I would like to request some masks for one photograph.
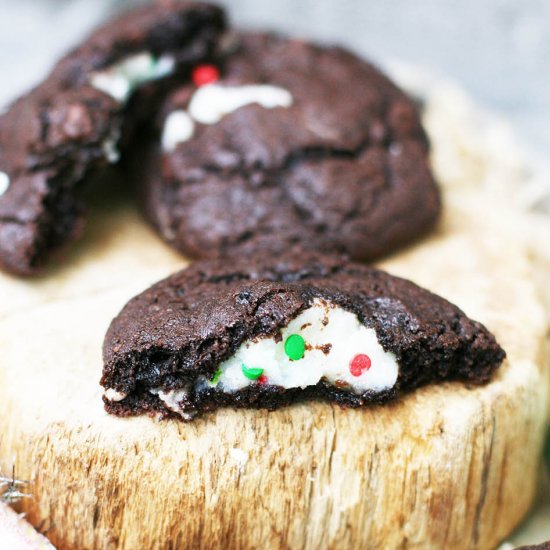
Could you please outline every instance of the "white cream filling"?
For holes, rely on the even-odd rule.
[[[109,388],[104,391],[104,397],[109,401],[117,402],[122,400],[126,398],[127,394],[123,392],[119,392],[113,388]]]
[[[203,124],[214,124],[218,122],[226,115],[244,106],[256,103],[265,108],[290,107],[293,101],[292,95],[286,90],[277,86],[264,85],[222,86],[218,84],[210,84],[198,88],[191,98],[188,110],[193,119]]]
[[[141,85],[147,82],[163,78],[173,73],[175,65],[175,60],[172,56],[164,55],[157,59],[150,52],[144,52],[131,56],[101,71],[95,72],[90,75],[90,84],[97,89],[106,93],[121,103],[126,102],[133,91]]]
[[[191,138],[194,132],[195,125],[193,120],[187,112],[182,110],[178,110],[171,113],[167,118],[164,125],[161,141],[162,147],[164,151],[173,151],[179,143],[185,142]]]
[[[221,363],[219,369],[221,373],[214,386],[228,392],[234,392],[257,382],[248,379],[243,373],[242,365],[251,368],[262,368],[267,384],[280,386],[286,388],[303,388],[317,384],[321,379],[355,393],[361,393],[368,391],[380,392],[391,388],[395,385],[399,370],[395,355],[384,350],[378,341],[375,330],[363,325],[355,315],[335,305],[320,299],[315,299],[310,307],[302,312],[282,330],[282,340],[277,342],[275,338],[263,338],[243,343],[232,357]],[[285,353],[284,346],[286,339],[292,334],[297,334],[303,337],[306,343],[306,350],[302,359],[292,361]],[[371,360],[371,367],[355,377],[350,370],[351,361],[359,354],[366,354]]]
[[[186,388],[165,392],[158,388],[150,389],[150,393],[156,395],[164,402],[168,409],[178,414],[187,420],[191,420],[194,415],[182,411],[180,405],[181,401],[189,394],[189,390]]]
[[[166,392],[162,391],[160,388],[150,389],[150,393],[157,395],[165,404],[169,409],[175,412],[180,413],[181,411],[178,404],[187,396],[189,392],[187,388],[182,388],[177,390],[173,390]]]
[[[257,383],[290,388],[305,388],[316,384],[322,380],[341,389],[357,394],[361,394],[368,391],[376,393],[391,389],[397,381],[399,368],[395,355],[384,350],[378,340],[375,330],[362,324],[356,315],[318,297],[311,306],[302,312],[281,331],[282,338],[264,337],[244,342],[231,357],[220,364],[214,383],[202,375],[195,383],[195,392],[208,388],[216,388],[225,392],[232,393]],[[190,388],[166,391],[156,388],[149,391],[161,399],[170,410],[182,415],[180,403],[189,394]],[[300,335],[306,343],[303,358],[292,360],[285,353],[285,342],[290,335]],[[351,367],[355,357],[365,355],[370,359],[370,367],[357,371]],[[250,380],[243,371],[243,366],[249,369],[261,369],[261,380]],[[126,396],[110,389],[105,392],[106,397],[113,401],[121,400]]]
[[[164,125],[162,137],[162,147],[164,151],[173,151],[177,145],[190,139],[193,135],[195,128],[194,121],[203,124],[216,124],[225,116],[244,106],[256,103],[265,108],[290,107],[293,102],[293,96],[286,90],[279,87],[267,85],[222,86],[218,84],[208,84],[197,89],[190,100],[187,112],[182,110],[175,111],[168,116]]]
[[[5,173],[0,171],[0,196],[1,196],[6,193],[8,189],[10,184],[10,180],[9,175]]]

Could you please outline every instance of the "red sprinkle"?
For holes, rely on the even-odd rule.
[[[192,78],[195,85],[199,87],[214,82],[218,80],[220,76],[218,68],[212,65],[200,65],[193,69]]]
[[[350,371],[353,376],[358,377],[362,375],[364,371],[370,370],[371,364],[371,360],[369,356],[365,354],[358,354],[350,361]]]
[[[263,375],[261,375],[257,380],[258,383],[262,385],[266,384],[268,381],[268,380],[267,376]]]

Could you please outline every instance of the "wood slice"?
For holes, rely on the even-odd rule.
[[[424,242],[385,261],[383,266],[448,298],[493,330],[509,357],[489,386],[468,388],[458,382],[423,388],[387,406],[348,411],[325,403],[304,403],[274,412],[222,410],[188,424],[144,418],[118,419],[103,412],[100,386],[102,338],[109,323],[129,298],[160,278],[185,265],[142,222],[115,185],[95,206],[86,239],[66,261],[65,267],[31,282],[0,276],[0,384],[1,460],[6,472],[14,459],[19,477],[31,479],[31,496],[19,505],[33,524],[48,527],[48,537],[60,548],[96,549],[233,548],[406,548],[485,549],[493,547],[511,532],[531,506],[547,416],[548,372],[543,364],[547,325],[535,282],[534,262],[517,229],[522,221],[514,210],[478,185],[453,186],[444,179],[446,212],[438,232]]]

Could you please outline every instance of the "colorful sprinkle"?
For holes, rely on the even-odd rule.
[[[216,66],[210,65],[200,65],[195,68],[192,73],[192,78],[195,85],[199,87],[204,85],[209,84],[218,80],[220,76],[219,71]]]
[[[350,361],[350,371],[353,376],[357,377],[361,376],[364,372],[369,370],[371,366],[371,360],[369,356],[365,354],[358,354]]]
[[[264,369],[260,368],[249,368],[244,364],[242,364],[242,369],[243,375],[247,378],[251,380],[256,380],[260,378],[262,376]]]
[[[213,377],[210,382],[212,385],[216,385],[218,382],[222,374],[222,370],[220,369],[218,369],[215,373]]]
[[[286,340],[284,344],[284,350],[286,355],[288,356],[290,360],[299,360],[303,358],[306,348],[306,344],[304,338],[298,334],[291,334]]]

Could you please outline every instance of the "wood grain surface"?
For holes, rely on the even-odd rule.
[[[145,418],[119,419],[104,414],[100,397],[101,342],[109,322],[128,299],[148,285],[184,265],[142,222],[119,185],[113,180],[96,201],[85,241],[67,257],[65,267],[50,272],[39,280],[23,281],[0,275],[1,306],[0,311],[0,464],[7,471],[15,461],[18,476],[32,480],[30,497],[19,505],[34,525],[44,524],[53,543],[60,549],[223,548],[491,548],[507,537],[528,511],[533,498],[548,410],[548,370],[544,360],[548,326],[537,281],[548,265],[528,237],[525,217],[512,199],[512,183],[503,194],[493,182],[496,159],[485,149],[471,151],[452,133],[455,102],[438,103],[436,96],[428,100],[426,121],[434,142],[434,164],[444,189],[445,216],[436,235],[382,263],[392,273],[405,276],[457,303],[467,314],[489,325],[509,355],[492,384],[471,389],[457,383],[424,388],[388,406],[349,411],[323,403],[301,404],[274,412],[222,410],[189,424]]]

